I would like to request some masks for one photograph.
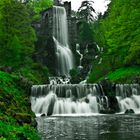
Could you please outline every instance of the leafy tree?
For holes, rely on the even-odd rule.
[[[80,20],[79,23],[79,41],[82,45],[83,43],[83,46],[87,46],[86,45],[91,43],[94,42],[93,34],[92,25],[91,27],[92,23],[90,22],[92,22],[94,18],[93,14],[95,11],[92,4],[93,4],[93,1],[88,0],[84,0],[86,1],[83,1],[79,9],[78,10],[77,15],[78,15]]]
[[[112,0],[107,11],[105,16],[101,17],[100,18],[94,25],[93,28],[95,36],[96,41],[100,46],[104,48],[104,51],[102,55],[103,59],[102,64],[102,69],[106,69],[107,68],[103,68],[103,66],[110,67],[108,71],[113,71],[121,67],[128,66],[132,66],[136,65],[140,66],[140,40],[139,42],[140,34],[140,28],[139,30],[140,22],[139,18],[140,16],[140,5],[139,0],[130,1],[128,0]],[[101,66],[95,66],[94,64],[94,69],[95,67],[98,69],[94,70],[99,73],[102,71],[98,68]],[[93,75],[96,75],[93,71]],[[105,73],[101,74],[105,76]]]
[[[80,26],[80,30],[79,28],[80,32],[79,39],[80,43],[86,46],[86,45],[91,43],[94,42],[93,33],[93,29],[92,31],[91,25],[85,22],[83,22]]]
[[[8,43],[7,46],[7,51],[6,49],[7,52],[4,56],[3,54],[2,62],[0,63],[4,62],[4,65],[9,66],[14,66],[15,67],[20,65],[21,63],[21,49],[22,47],[19,40],[17,36],[16,35],[13,37],[12,38]]]
[[[53,5],[53,0],[29,0],[29,4],[33,9],[33,11],[37,14],[38,14],[42,11],[49,8]]]
[[[36,36],[34,31],[32,27],[31,26],[31,21],[30,16],[27,9],[26,5],[14,0],[2,0],[4,1],[0,3],[0,16],[1,14],[0,24],[1,28],[0,29],[0,57],[3,57],[5,61],[1,64],[7,64],[9,57],[10,57],[11,61],[11,63],[13,59],[14,62],[14,56],[15,51],[20,52],[18,55],[20,55],[21,60],[22,64],[26,64],[30,62],[31,61],[31,57],[34,50],[34,43],[36,39]],[[10,66],[14,66],[10,63],[9,64]],[[14,44],[16,44],[16,46],[12,45]],[[9,51],[10,48],[10,53]],[[13,54],[13,57],[11,57],[12,56]]]

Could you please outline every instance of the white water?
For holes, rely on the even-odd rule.
[[[85,114],[98,113],[98,104],[95,96],[91,97],[90,96],[89,103],[87,103],[81,100],[80,102],[80,100],[74,101],[70,98],[60,98],[56,97],[56,95],[52,93],[48,94],[47,96],[38,98],[36,99],[32,97],[32,108],[33,112],[35,112],[37,114],[45,114],[47,115],[49,107],[49,106],[51,103],[53,99],[55,102],[54,107],[51,108],[53,108],[52,115],[61,114]]]
[[[120,107],[121,112],[125,112],[128,109],[132,109],[136,112],[134,113],[140,113],[140,96],[138,92],[139,92],[139,86],[138,84],[134,84],[130,85],[126,84],[123,85],[119,84],[121,85],[117,85],[116,90],[117,99]]]
[[[78,54],[79,56],[80,54],[80,62],[78,67],[81,68],[83,68],[82,65],[83,54],[80,52],[80,45],[78,44],[76,44],[76,51]]]
[[[45,114],[47,115],[49,111],[47,110],[51,110],[52,111],[52,115],[63,114],[85,114],[98,113],[99,111],[99,107],[101,106],[97,101],[96,95],[97,93],[96,84],[94,85],[84,85],[76,84],[78,85],[64,84],[57,84],[51,85],[43,85],[37,86],[39,85],[34,85],[32,88],[32,98],[31,96],[32,109],[35,114]]]
[[[108,97],[104,95],[101,85],[95,84],[59,84],[55,83],[57,84],[41,85],[34,85],[32,88],[32,98],[31,96],[32,110],[37,114],[44,114],[48,115],[48,112],[51,112],[51,115],[56,115],[60,114],[60,115],[64,114],[68,115],[72,114],[76,115],[81,114],[89,115],[90,114],[96,114],[100,112],[100,110],[104,110],[105,108],[109,108],[109,102]],[[130,85],[124,84],[126,85],[116,85],[116,96],[120,108],[120,112],[124,112],[128,109],[133,109],[136,113],[140,113],[140,86],[135,84],[131,85]]]
[[[64,7],[56,6],[54,6],[53,9],[53,37],[55,44],[56,48],[56,52],[54,53],[56,53],[57,61],[57,66],[56,71],[57,69],[57,74],[60,76],[64,75],[69,76],[69,71],[74,67],[73,56],[71,49],[69,48],[68,41],[68,33],[67,20],[66,11]]]

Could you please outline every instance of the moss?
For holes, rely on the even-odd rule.
[[[26,124],[22,126],[16,125],[15,122],[6,122],[0,121],[0,137],[1,139],[12,140],[28,139],[29,140],[37,140],[39,139],[39,135],[38,137],[36,130],[32,127],[30,125]]]
[[[0,139],[13,140],[21,139],[38,140],[39,138],[35,129],[36,128],[31,127],[32,119],[34,116],[32,112],[31,111],[30,107],[29,94],[26,93],[26,90],[19,86],[20,85],[19,83],[20,77],[14,74],[10,74],[5,72],[0,71]]]

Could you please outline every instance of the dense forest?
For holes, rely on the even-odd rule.
[[[30,89],[32,84],[43,83],[47,79],[48,75],[48,68],[36,62],[33,58],[35,51],[35,42],[37,41],[36,32],[32,26],[32,22],[40,19],[40,11],[48,8],[52,5],[52,1],[47,0],[31,1],[26,1],[23,3],[19,0],[1,0],[0,3],[0,140],[9,139],[16,139],[14,140],[21,139],[39,139],[36,131],[33,127],[37,124],[32,119],[34,116],[31,111],[30,102]]]
[[[139,27],[140,23],[139,19],[140,15],[140,5],[138,1],[136,0],[132,2],[124,0],[112,0],[107,11],[106,12],[103,16],[99,16],[97,21],[93,24],[93,27],[94,37],[99,46],[103,47],[103,52],[100,53],[100,57],[102,58],[102,63],[98,65],[98,60],[95,60],[95,62],[93,62],[93,70],[90,76],[89,81],[95,81],[101,78],[102,77],[107,77],[111,79],[112,80],[120,82],[137,82],[136,78],[137,79],[139,79],[140,69],[140,41],[139,43],[140,32]]]
[[[39,21],[41,17],[40,12],[53,6],[52,0],[29,0],[22,2],[22,0],[1,0],[0,3],[0,140],[11,139],[9,140],[24,139],[34,140],[39,138],[35,129],[35,122],[33,119],[34,115],[31,111],[30,106],[30,89],[33,84],[41,84],[46,82],[51,74],[49,67],[38,62],[34,58],[36,51],[36,41],[38,40],[36,32],[32,25],[32,22]],[[140,16],[140,5],[139,0],[135,0],[131,1],[127,0],[111,0],[107,10],[104,15],[98,14],[96,18],[93,17],[92,12],[95,12],[94,7],[92,9],[92,4],[83,3],[76,14],[80,20],[79,38],[78,39],[79,43],[82,44],[83,50],[87,43],[88,44],[94,43],[98,44],[100,48],[93,54],[89,54],[94,57],[90,59],[92,66],[91,72],[88,75],[88,82],[91,83],[98,82],[106,78],[118,83],[140,83],[140,28],[139,30],[140,22],[139,18]],[[79,78],[79,76],[73,69],[72,78]],[[82,10],[82,6],[87,6],[88,9]],[[99,57],[95,57],[96,54]]]

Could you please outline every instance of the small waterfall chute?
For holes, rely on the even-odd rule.
[[[137,113],[139,113],[140,111],[140,98],[139,91],[140,85],[138,84],[118,84],[116,87],[116,94],[117,98],[120,108],[121,112],[126,112],[124,111],[132,109]]]

